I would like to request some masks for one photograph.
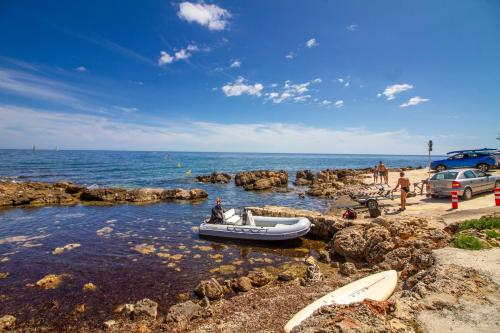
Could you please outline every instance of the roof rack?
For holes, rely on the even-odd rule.
[[[446,153],[449,154],[464,153],[481,152],[495,152],[499,149],[493,148],[482,148],[478,149],[462,150],[453,151]]]

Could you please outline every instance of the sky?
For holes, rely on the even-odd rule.
[[[0,4],[0,148],[37,148],[248,152],[427,154],[427,141],[433,139],[436,154],[451,150],[499,146],[500,116],[500,0],[391,1],[175,1],[50,1],[2,0]]]

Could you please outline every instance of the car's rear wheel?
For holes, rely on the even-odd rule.
[[[487,172],[489,169],[489,165],[485,163],[481,163],[477,165],[476,168],[484,172]]]
[[[446,170],[446,166],[442,164],[439,164],[436,168],[436,169],[438,172],[442,172],[442,171]]]
[[[468,188],[465,189],[462,197],[463,197],[464,200],[470,200],[472,197],[473,196],[472,189],[468,187]]]

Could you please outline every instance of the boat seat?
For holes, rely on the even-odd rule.
[[[225,220],[227,220],[231,218],[231,217],[235,215],[235,209],[233,208],[229,210],[225,212],[224,211],[224,216]]]
[[[247,218],[246,225],[255,226],[256,226],[255,221],[253,217],[252,212],[249,210],[247,210]]]
[[[225,224],[235,224],[240,220],[240,216],[236,215],[232,215],[231,217],[225,220]]]

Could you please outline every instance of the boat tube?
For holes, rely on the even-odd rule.
[[[267,241],[286,240],[297,238],[303,236],[308,233],[311,227],[311,222],[305,217],[286,218],[280,217],[253,216],[249,209],[243,213],[234,209],[231,209],[224,213],[225,220],[225,224],[217,224],[207,223],[209,219],[207,219],[200,225],[199,232],[200,235],[209,236],[230,238]]]

